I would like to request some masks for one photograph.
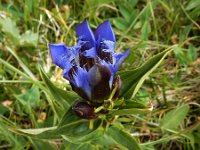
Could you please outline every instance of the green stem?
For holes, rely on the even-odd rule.
[[[92,130],[94,126],[94,121],[93,120],[89,120],[89,129],[91,129]]]

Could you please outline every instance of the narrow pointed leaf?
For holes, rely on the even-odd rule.
[[[140,67],[139,68],[125,71],[118,72],[121,77],[123,84],[123,86],[121,92],[121,96],[125,97],[126,98],[133,98],[137,92],[148,75],[154,71],[159,65],[167,55],[173,49],[171,49],[160,53],[151,58]]]

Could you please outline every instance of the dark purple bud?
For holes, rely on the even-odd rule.
[[[117,99],[120,93],[120,91],[122,86],[122,82],[119,75],[115,77],[113,83],[113,88],[112,86],[113,90],[117,85],[117,89],[113,97],[113,99]]]
[[[79,117],[81,118],[90,120],[91,119],[95,119],[96,117],[94,110],[94,108],[86,102],[77,101],[72,107],[73,112]]]
[[[92,89],[92,101],[98,103],[103,103],[103,100],[107,99],[109,96],[111,92],[111,91],[110,87],[109,82],[111,75],[111,73],[109,69],[105,66],[98,64],[96,64],[90,69],[89,74],[90,74],[89,83],[91,85]]]

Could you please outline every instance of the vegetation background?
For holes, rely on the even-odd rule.
[[[55,125],[59,122],[62,112],[61,105],[50,96],[41,78],[39,68],[41,66],[55,85],[61,88],[70,89],[69,83],[61,78],[62,71],[53,64],[49,55],[48,44],[64,42],[69,46],[75,45],[77,39],[74,30],[75,26],[86,18],[93,29],[99,24],[106,20],[110,20],[117,39],[117,44],[116,51],[123,51],[129,47],[131,50],[131,54],[121,69],[135,68],[139,66],[149,58],[158,53],[166,49],[174,46],[174,49],[157,69],[149,76],[135,97],[139,100],[152,103],[154,107],[151,113],[141,115],[137,114],[122,118],[121,120],[131,135],[136,138],[143,149],[154,150],[152,149],[167,150],[196,150],[200,149],[200,0],[0,0],[0,149],[70,149],[65,147],[69,143],[58,140],[49,141],[35,140],[18,132],[15,128],[21,128],[26,129],[35,128],[50,127]]]

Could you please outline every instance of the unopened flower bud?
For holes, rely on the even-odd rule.
[[[77,101],[72,107],[73,112],[79,117],[81,118],[90,120],[91,119],[95,119],[96,117],[94,110],[94,108],[86,102]]]

